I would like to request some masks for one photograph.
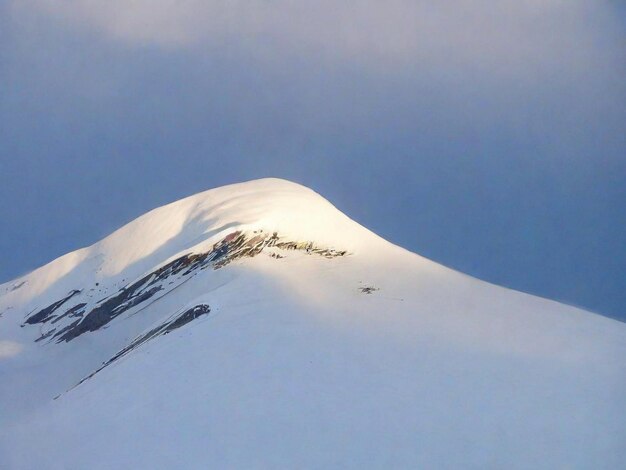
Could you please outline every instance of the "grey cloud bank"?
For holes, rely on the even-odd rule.
[[[265,176],[280,176],[312,186],[354,219],[400,245],[475,276],[622,318],[626,317],[625,190],[626,183],[624,13],[611,2],[389,2],[320,2],[142,2],[31,1],[9,2],[0,8],[0,188],[2,221],[0,279],[7,280],[68,251],[90,243],[151,208],[209,187]]]

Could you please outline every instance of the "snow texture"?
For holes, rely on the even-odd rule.
[[[0,469],[229,468],[393,468],[622,469],[626,464],[626,324],[558,303],[488,284],[451,270],[391,244],[349,219],[314,191],[284,180],[264,179],[207,191],[149,212],[94,245],[66,255],[0,288]]]

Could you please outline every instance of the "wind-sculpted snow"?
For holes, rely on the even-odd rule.
[[[236,231],[229,234],[213,245],[209,251],[201,253],[187,253],[146,274],[138,280],[124,287],[114,294],[103,299],[86,312],[87,303],[83,302],[67,307],[72,299],[82,292],[82,288],[73,290],[65,297],[56,301],[26,318],[25,324],[30,325],[41,324],[41,335],[37,340],[51,339],[57,342],[68,342],[87,332],[94,332],[104,327],[117,317],[127,312],[134,314],[154,301],[162,297],[193,277],[199,272],[208,268],[219,269],[241,258],[258,256],[266,247],[284,251],[295,250],[302,251],[308,254],[332,258],[346,255],[346,251],[320,247],[309,241],[303,242],[284,240],[275,232],[271,234],[258,231],[251,233]],[[275,258],[284,256],[272,251],[269,255]]]

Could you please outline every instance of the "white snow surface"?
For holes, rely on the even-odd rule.
[[[168,469],[175,468],[362,469],[416,468],[425,469],[626,469],[626,324],[592,313],[476,280],[391,244],[349,219],[312,190],[281,179],[265,179],[209,190],[149,212],[90,247],[70,253],[25,276],[0,286],[0,469]],[[234,231],[276,233],[283,238],[348,252],[343,256],[329,258],[299,250],[266,249],[256,256],[238,259],[219,269],[206,269],[145,306],[132,309],[96,331],[87,332],[68,342],[38,341],[43,326],[24,323],[27,316],[81,289],[70,302],[95,306],[103,298],[182,255],[203,252]],[[212,310],[166,335],[156,336],[74,387],[132,341],[175,313],[200,304],[208,304]]]

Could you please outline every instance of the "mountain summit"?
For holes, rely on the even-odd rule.
[[[0,469],[211,468],[621,468],[626,460],[626,324],[558,303],[488,284],[451,270],[391,244],[354,222],[309,188],[279,179],[263,179],[206,191],[149,212],[94,245],[72,252],[0,288]]]

